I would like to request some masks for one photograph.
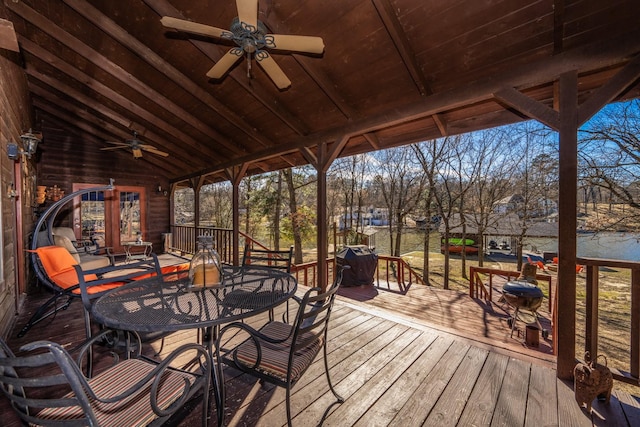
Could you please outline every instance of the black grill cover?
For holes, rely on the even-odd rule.
[[[343,266],[347,265],[351,268],[344,271],[342,283],[343,286],[349,286],[372,285],[378,257],[369,247],[362,245],[356,246],[346,246],[336,254],[336,261],[338,266]]]

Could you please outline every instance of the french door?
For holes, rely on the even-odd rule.
[[[144,187],[132,186],[118,186],[112,191],[102,191],[90,192],[78,197],[74,202],[73,217],[73,227],[77,240],[92,240],[103,246],[111,247],[117,252],[123,252],[122,243],[136,240],[140,236],[143,240],[146,236],[146,192]],[[93,187],[93,184],[73,184],[73,191]]]

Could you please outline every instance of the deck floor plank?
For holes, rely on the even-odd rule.
[[[453,426],[457,425],[459,419],[466,405],[487,358],[489,352],[483,349],[476,347],[471,347],[443,392],[432,410],[423,425]]]
[[[490,426],[494,411],[503,382],[504,377],[509,358],[505,356],[493,352],[489,354],[467,404],[464,409],[459,421],[459,425],[470,426]]]
[[[531,364],[525,362],[515,358],[511,358],[508,363],[507,367],[491,424],[492,427],[512,427],[524,425],[525,415]]]
[[[372,377],[357,391],[349,396],[358,404],[348,406],[340,405],[325,421],[326,426],[354,425],[360,417],[367,413],[375,404],[379,397],[404,374],[436,339],[436,334],[423,333],[411,341],[404,349],[397,352],[392,348],[385,348],[385,351],[392,351],[390,362],[381,366],[378,372]],[[390,396],[390,400],[384,402],[385,406],[397,406],[397,396]]]
[[[428,416],[443,391],[458,367],[470,349],[470,345],[458,341],[454,341],[447,351],[430,372],[422,383],[420,383],[406,403],[394,418],[389,425],[398,427],[421,426]]]
[[[592,426],[593,424],[590,416],[585,414],[585,412],[578,405],[575,400],[575,395],[573,389],[573,384],[570,384],[558,379],[556,382],[558,393],[558,424],[561,426],[573,427]]]
[[[558,425],[557,399],[556,376],[556,371],[551,369],[545,368],[532,364],[527,402],[527,408],[525,420],[525,427],[554,426]]]
[[[380,427],[388,425],[402,408],[415,390],[425,381],[429,373],[437,363],[441,360],[445,353],[452,344],[452,340],[448,337],[438,336],[434,341],[404,373],[397,381],[387,388],[379,397],[377,402],[371,406],[367,412],[354,424],[357,427]]]
[[[360,352],[356,352],[349,359],[345,359],[340,365],[347,375],[335,375],[331,372],[336,391],[343,396],[352,396],[364,387],[368,390],[369,383],[385,367],[394,364],[397,357],[408,347],[415,350],[415,343],[422,334],[420,331],[408,329],[384,346],[379,348],[365,363],[360,364],[358,360],[352,360],[361,357]],[[293,394],[298,402],[301,394],[310,400],[304,407],[296,406],[295,414],[304,413],[306,418],[308,414],[321,414],[336,400],[328,389],[324,377],[319,377],[313,382]],[[366,409],[358,399],[354,399],[348,409],[358,413]],[[333,418],[333,424],[326,425],[349,425]],[[320,418],[313,418],[319,422]]]

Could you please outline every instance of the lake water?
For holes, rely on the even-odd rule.
[[[582,257],[588,257],[640,261],[640,233],[604,232],[591,234],[577,234],[577,256]],[[541,252],[557,252],[557,239],[527,239],[524,243],[524,249]],[[422,251],[422,232],[410,230],[403,237],[401,254],[413,251]],[[385,229],[381,229],[376,233],[375,242],[377,253],[390,254],[388,231]],[[431,233],[430,252],[440,252],[440,237],[438,233]]]
[[[640,233],[606,232],[586,234],[578,234],[577,239],[577,256],[635,261],[640,261]],[[525,249],[531,249],[531,246],[537,246],[537,251],[546,251],[557,252],[557,240],[553,239],[531,239],[525,243]]]

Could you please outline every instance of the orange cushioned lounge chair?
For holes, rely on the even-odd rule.
[[[34,269],[41,283],[54,292],[53,296],[40,306],[19,333],[19,337],[24,336],[31,327],[61,310],[66,310],[73,300],[82,297],[79,285],[79,273],[75,270],[79,265],[76,259],[62,246],[44,246],[30,251],[33,255]],[[156,274],[160,270],[157,258],[154,254],[149,260],[142,261],[124,266],[110,266],[85,272],[81,269],[83,281],[88,284],[87,291],[91,298],[98,296],[102,293],[150,272]],[[60,298],[67,298],[64,302],[58,304]],[[109,278],[105,279],[103,275],[108,273]]]

